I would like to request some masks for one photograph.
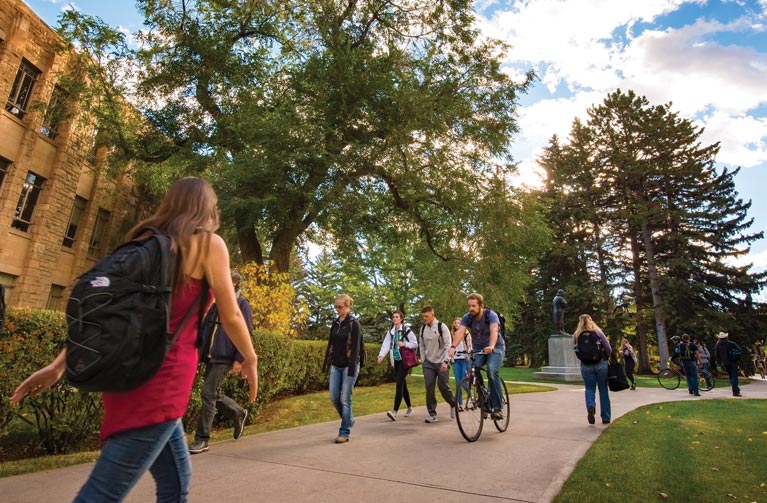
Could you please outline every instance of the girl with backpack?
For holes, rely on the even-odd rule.
[[[634,370],[636,362],[636,356],[632,346],[626,338],[621,339],[621,346],[620,350],[623,357],[624,369],[627,377],[631,382],[631,390],[636,390],[634,375]]]
[[[221,322],[230,338],[244,358],[240,373],[243,378],[248,380],[251,402],[255,400],[258,386],[257,358],[245,321],[237,303],[231,277],[229,255],[225,242],[215,233],[219,225],[216,193],[206,181],[195,177],[178,179],[170,188],[156,212],[131,230],[128,235],[130,239],[141,239],[143,234],[135,235],[141,228],[150,227],[171,238],[177,265],[172,293],[169,324],[171,333],[182,327],[156,374],[138,387],[127,391],[103,393],[104,414],[100,435],[104,443],[99,457],[88,479],[75,499],[74,503],[122,501],[144,473],[150,471],[157,484],[157,501],[187,502],[190,487],[191,469],[188,449],[181,420],[186,410],[198,364],[197,331],[200,309],[192,309],[201,300],[206,308],[210,303],[210,297],[201,298],[206,280],[215,296]],[[34,373],[18,386],[11,398],[11,403],[17,403],[26,396],[34,397],[51,387],[62,377],[66,367],[66,348],[50,364]],[[187,324],[182,320],[188,312]],[[164,332],[157,337],[167,337]]]
[[[386,413],[389,419],[396,421],[400,406],[403,398],[407,407],[404,417],[410,417],[413,411],[406,380],[410,368],[403,359],[401,353],[402,349],[415,351],[418,347],[418,342],[415,335],[411,329],[403,323],[404,316],[401,311],[396,311],[391,315],[392,326],[385,336],[376,363],[381,363],[388,353],[390,363],[394,369],[396,386],[393,409]]]
[[[603,424],[610,424],[611,414],[608,386],[608,360],[612,349],[602,330],[596,324],[588,314],[581,314],[579,318],[578,325],[573,335],[576,354],[581,361],[581,373],[585,386],[585,399],[587,410],[587,419],[590,425],[595,423],[596,403],[596,389],[599,388],[600,412]]]

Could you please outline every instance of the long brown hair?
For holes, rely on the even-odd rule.
[[[138,231],[145,227],[153,227],[172,238],[173,249],[176,254],[176,270],[175,287],[182,284],[189,279],[183,268],[186,256],[191,250],[192,235],[203,232],[201,245],[194,260],[193,269],[207,256],[211,233],[215,232],[219,226],[219,216],[215,191],[205,180],[197,177],[184,177],[173,183],[155,213],[135,226],[128,232],[126,240],[140,238]]]

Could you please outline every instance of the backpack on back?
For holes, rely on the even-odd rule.
[[[159,369],[168,351],[199,302],[200,297],[193,303],[175,334],[169,334],[170,306],[175,274],[176,257],[171,248],[171,239],[152,228],[153,234],[144,241],[133,240],[122,245],[77,279],[69,298],[66,311],[68,327],[66,373],[71,384],[83,391],[122,391],[136,388],[151,378]]]
[[[691,343],[686,343],[682,342],[678,347],[678,354],[682,360],[688,361],[694,358],[693,352],[691,350]]]
[[[604,354],[599,337],[595,332],[586,330],[578,334],[575,350],[576,355],[580,361],[586,364],[592,364],[600,362],[604,359]]]
[[[742,351],[740,347],[736,344],[731,341],[729,341],[727,353],[730,360],[735,361],[739,361],[742,355]]]

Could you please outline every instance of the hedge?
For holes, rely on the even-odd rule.
[[[33,399],[26,399],[17,407],[9,407],[9,398],[16,386],[31,373],[50,362],[62,348],[66,337],[66,319],[62,312],[23,308],[9,308],[6,313],[5,325],[0,332],[0,435],[4,434],[9,423],[15,420],[25,421],[36,428],[40,443],[48,453],[64,453],[93,448],[96,443],[102,414],[100,395],[96,393],[81,393],[63,380],[50,390]],[[257,421],[259,409],[276,398],[327,389],[329,376],[321,370],[327,341],[305,341],[292,339],[274,333],[256,332],[253,336],[254,345],[259,355],[259,392],[256,402],[246,405],[249,410],[249,422]],[[374,365],[379,345],[368,343],[365,348],[369,358],[361,373],[357,385],[366,386],[394,380],[389,365]],[[185,429],[190,432],[195,430],[201,406],[200,397],[204,372],[202,365],[198,372],[184,420]],[[235,376],[226,377],[221,390],[241,404],[246,404],[248,394],[246,382]]]

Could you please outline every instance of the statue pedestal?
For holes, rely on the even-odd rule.
[[[573,349],[573,339],[571,335],[567,334],[555,334],[550,336],[548,343],[549,365],[541,368],[541,371],[533,374],[533,379],[571,382],[582,382],[580,370],[580,362],[577,358]]]

